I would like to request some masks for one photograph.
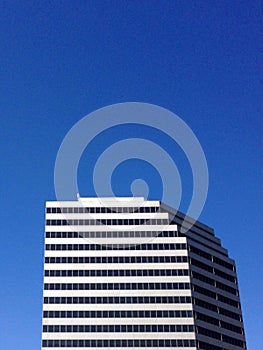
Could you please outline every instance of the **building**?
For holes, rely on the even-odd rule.
[[[182,226],[184,215],[157,201],[150,201],[139,198],[80,198],[76,201],[55,202],[46,202],[46,223],[44,279],[42,349],[117,348],[161,348],[221,350],[235,350],[246,349],[244,332],[235,265],[234,260],[228,257],[228,251],[221,246],[220,240],[214,236],[213,230],[197,221],[185,234]]]

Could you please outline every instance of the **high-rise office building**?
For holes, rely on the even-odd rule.
[[[235,350],[246,349],[244,332],[235,265],[234,260],[230,258],[211,228],[197,221],[186,233],[183,226],[185,216],[158,201],[150,201],[139,198],[78,198],[78,201],[46,202],[46,213],[42,349],[117,348],[161,348],[221,350]]]

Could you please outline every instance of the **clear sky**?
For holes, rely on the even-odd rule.
[[[262,1],[256,1],[21,1],[0,0],[0,106],[1,128],[0,140],[1,150],[1,264],[0,349],[36,350],[41,346],[41,323],[44,227],[44,205],[46,200],[55,200],[53,180],[54,163],[59,146],[68,130],[81,118],[98,108],[111,104],[129,101],[147,102],[162,106],[177,114],[192,128],[202,145],[208,162],[210,178],[208,198],[200,220],[213,227],[232,257],[236,260],[248,348],[255,350],[262,349],[262,226],[262,133],[263,129],[262,58]],[[93,195],[91,176],[92,170],[87,160],[96,158],[110,142],[136,134],[153,140],[169,151],[172,147],[170,140],[149,130],[127,129],[110,130],[85,152],[79,168],[80,190],[82,196]],[[129,195],[131,179],[145,176],[150,183],[150,198],[158,199],[161,193],[159,175],[149,164],[141,161],[127,161],[117,168],[113,177],[113,187],[117,195]],[[182,211],[186,208],[191,190],[191,177],[182,171],[183,191]],[[186,168],[184,156],[180,155],[175,160],[180,170]]]

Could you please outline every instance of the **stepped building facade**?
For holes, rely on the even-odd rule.
[[[245,339],[237,280],[235,264],[211,228],[197,221],[186,231],[184,225],[192,220],[158,201],[150,201],[139,198],[80,198],[76,201],[54,202],[46,202],[43,310],[42,350],[48,349],[111,348],[116,350],[123,348],[137,349],[142,348],[228,350],[246,349]]]

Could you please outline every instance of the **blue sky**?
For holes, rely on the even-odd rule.
[[[162,106],[177,114],[192,128],[202,145],[208,162],[210,178],[208,198],[200,220],[213,227],[232,257],[236,260],[248,349],[261,350],[262,314],[262,235],[261,231],[262,215],[262,106],[262,51],[262,3],[258,1],[186,1],[21,1],[0,1],[0,67],[1,165],[1,276],[0,349],[36,350],[40,348],[44,228],[44,204],[46,200],[55,200],[53,173],[57,151],[66,133],[78,120],[94,110],[110,104],[129,101],[147,102]],[[173,147],[170,140],[149,130],[135,130],[128,127],[124,130],[109,130],[85,151],[79,167],[79,184],[81,195],[94,195],[88,158],[94,160],[105,147],[119,138],[137,135],[151,139],[169,151]],[[129,185],[133,178],[146,176],[150,184],[150,197],[158,199],[161,195],[159,175],[148,163],[127,161],[118,167],[114,173],[112,186],[118,195],[130,195]],[[182,209],[187,208],[192,186],[185,159],[179,152],[175,160],[180,170],[184,187]]]

